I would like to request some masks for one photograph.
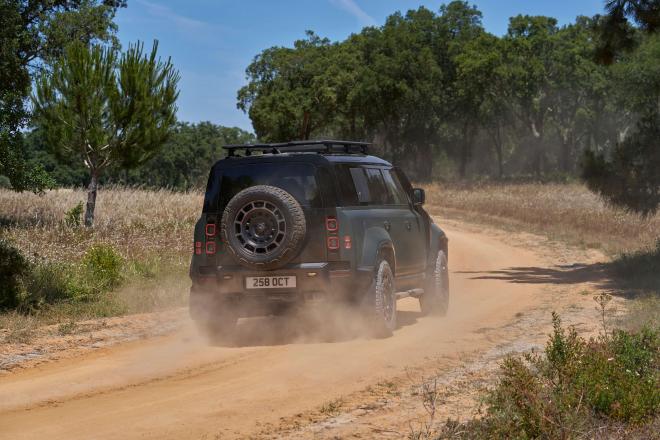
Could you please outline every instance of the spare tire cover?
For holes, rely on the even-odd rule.
[[[238,263],[247,268],[265,270],[276,269],[285,265],[299,253],[302,247],[306,232],[306,221],[303,209],[295,198],[283,189],[266,185],[259,185],[242,190],[229,201],[222,216],[221,232],[227,248]]]

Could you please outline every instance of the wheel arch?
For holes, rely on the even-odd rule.
[[[428,259],[427,264],[435,264],[435,259],[439,251],[443,250],[448,261],[449,256],[448,249],[448,238],[444,231],[434,223],[430,225],[430,242]]]
[[[360,261],[360,267],[370,267],[375,268],[379,258],[384,258],[388,261],[393,273],[396,273],[396,253],[394,245],[390,235],[384,228],[374,227],[366,229],[362,245],[362,253]]]

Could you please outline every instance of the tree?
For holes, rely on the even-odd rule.
[[[65,50],[65,54],[52,66],[52,73],[44,73],[38,78],[33,99],[37,126],[42,129],[51,147],[60,155],[78,157],[89,170],[88,196],[84,224],[90,228],[93,224],[99,177],[111,165],[127,168],[138,166],[151,158],[168,138],[176,121],[175,117],[179,75],[169,59],[164,62],[157,58],[157,42],[155,42],[149,56],[144,55],[142,42],[129,46],[128,50],[119,56],[117,50],[94,45],[89,47],[76,42]]]
[[[542,16],[524,16],[520,15],[510,19],[508,32],[504,40],[505,66],[504,73],[507,85],[506,92],[513,112],[528,131],[531,136],[533,152],[532,157],[532,170],[539,177],[544,169],[546,141],[545,125],[549,111],[553,105],[552,74],[554,70],[553,54],[557,43],[556,35],[558,31],[556,19]]]
[[[321,38],[308,30],[306,39],[296,41],[293,48],[273,47],[265,50],[255,58],[246,71],[249,84],[238,91],[238,108],[249,113],[252,123],[259,138],[265,141],[286,141],[294,139],[309,139],[313,132],[326,127],[334,115],[336,105],[335,76],[326,70],[333,65],[330,61],[335,46],[330,44],[329,40]]]
[[[632,132],[616,145],[611,152],[588,150],[585,155],[583,166],[583,177],[590,188],[613,203],[644,214],[650,214],[656,212],[660,203],[660,138],[660,35],[649,35],[635,52],[613,67],[619,88],[618,92],[624,97],[623,104],[638,117],[638,122]]]
[[[51,181],[41,167],[28,165],[25,161],[21,130],[28,121],[29,113],[25,107],[25,102],[30,93],[32,73],[45,69],[44,63],[61,53],[64,46],[72,41],[82,41],[86,43],[97,41],[118,43],[114,35],[116,28],[112,20],[117,9],[126,6],[125,0],[0,0],[0,175],[8,176],[15,190],[33,189],[38,191],[51,185]]]
[[[629,18],[647,33],[657,33],[660,29],[660,0],[606,0],[605,7],[607,14],[595,27],[600,33],[599,44],[596,53],[599,59],[606,64],[614,63],[617,54],[623,51],[630,51],[637,45],[636,36],[636,29],[631,25]]]
[[[503,57],[501,40],[494,36],[484,32],[466,44],[455,58],[457,66],[456,89],[461,98],[463,110],[469,110],[469,115],[464,116],[485,129],[492,144],[497,158],[497,176],[503,178],[504,172],[503,129],[510,124],[510,115],[504,93],[505,81],[502,73],[503,63]],[[466,164],[462,161],[459,167],[459,173],[464,177]],[[466,163],[469,158],[466,151],[462,157]]]
[[[452,94],[450,118],[459,125],[459,132],[461,137],[459,159],[459,174],[462,179],[466,176],[467,165],[472,155],[473,144],[483,117],[482,108],[486,100],[486,90],[491,79],[489,74],[494,66],[490,66],[489,72],[485,72],[479,62],[493,62],[492,57],[488,60],[474,60],[464,56],[469,46],[478,40],[482,43],[481,37],[485,32],[481,23],[482,13],[474,7],[470,7],[467,2],[455,1],[441,8],[440,23],[446,29],[446,33],[450,36],[449,49],[451,64],[447,72],[450,76]],[[482,57],[488,55],[481,53]]]

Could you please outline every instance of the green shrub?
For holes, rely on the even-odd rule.
[[[24,292],[23,285],[23,277],[30,272],[30,264],[23,256],[18,249],[11,245],[8,241],[0,239],[0,309],[10,309],[17,308],[21,303]]]
[[[23,306],[33,310],[41,308],[44,304],[54,304],[60,302],[90,299],[96,292],[93,284],[87,278],[87,273],[80,270],[78,266],[69,264],[43,262],[35,265],[32,270],[25,278],[26,295],[23,302]]]
[[[121,271],[124,264],[124,259],[112,246],[103,244],[98,244],[91,247],[83,257],[81,263],[95,289],[99,292],[110,290],[120,285],[122,280],[122,275]]]
[[[647,422],[653,423],[660,415],[660,341],[657,329],[644,329],[638,332],[615,331],[587,341],[579,337],[573,329],[565,331],[558,316],[553,314],[554,329],[543,356],[530,354],[506,358],[501,367],[500,379],[494,389],[489,392],[486,399],[487,408],[483,418],[471,421],[460,428],[448,422],[441,439],[463,428],[462,438],[590,438],[588,434],[596,425],[613,426],[624,424],[634,429]]]
[[[83,202],[79,202],[78,204],[69,210],[65,214],[64,223],[70,227],[80,227],[82,223],[83,206]]]

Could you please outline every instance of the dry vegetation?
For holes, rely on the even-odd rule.
[[[660,235],[660,214],[646,218],[606,205],[599,197],[587,190],[584,185],[576,184],[491,184],[476,186],[458,186],[433,184],[427,186],[428,206],[431,213],[443,216],[453,216],[475,221],[483,221],[504,226],[522,226],[574,244],[600,248],[611,254],[634,251],[653,246]]]
[[[185,256],[186,264],[192,244],[192,232],[203,202],[203,194],[198,192],[183,193],[165,190],[151,191],[139,189],[105,188],[100,191],[97,202],[95,226],[92,231],[71,227],[65,224],[66,213],[79,203],[86,201],[86,192],[82,190],[61,189],[40,195],[0,190],[0,235],[11,240],[28,256],[38,255],[51,261],[69,261],[80,257],[94,243],[111,243],[126,259],[138,259],[158,255],[169,258]]]
[[[152,191],[139,189],[105,188],[99,194],[95,227],[91,230],[66,223],[67,213],[87,197],[84,190],[61,189],[40,195],[0,190],[0,239],[6,239],[17,247],[35,267],[47,268],[40,283],[50,285],[66,284],[65,289],[73,283],[86,283],[85,277],[76,275],[84,272],[84,257],[93,247],[104,246],[115,251],[122,257],[121,283],[108,291],[101,289],[92,299],[80,300],[65,298],[43,304],[29,314],[12,311],[0,314],[0,327],[8,330],[7,342],[26,342],[38,326],[73,322],[93,318],[152,311],[186,304],[189,284],[187,273],[194,225],[201,209],[203,196],[200,192],[183,193],[164,190]]]

